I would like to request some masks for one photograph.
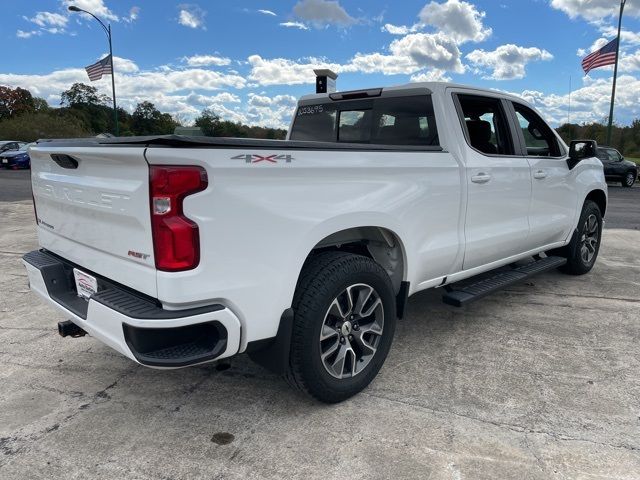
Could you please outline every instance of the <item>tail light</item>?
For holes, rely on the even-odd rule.
[[[198,225],[183,214],[183,201],[185,197],[203,190],[207,187],[208,183],[206,172],[203,168],[194,166],[150,166],[150,188],[151,218],[154,248],[155,263],[158,270],[175,272],[193,269],[198,265],[200,256],[199,233]]]

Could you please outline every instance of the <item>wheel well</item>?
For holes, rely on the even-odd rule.
[[[326,237],[315,246],[307,258],[317,252],[332,250],[349,252],[366,256],[372,259],[382,266],[388,274],[397,293],[399,292],[405,275],[405,255],[400,239],[393,231],[380,227],[366,226],[347,229],[332,234]]]
[[[607,200],[604,191],[600,190],[592,190],[587,196],[585,200],[590,200],[595,202],[599,208],[601,213],[602,217],[604,217],[606,212]]]

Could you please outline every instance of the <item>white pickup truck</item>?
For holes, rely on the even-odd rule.
[[[418,83],[405,86],[306,96],[300,100],[286,141],[169,136],[104,139],[40,141],[31,151],[32,181],[40,249],[23,256],[31,287],[71,320],[58,324],[61,335],[91,335],[140,364],[158,368],[177,368],[221,359],[245,352],[269,369],[283,374],[293,385],[324,402],[339,402],[364,389],[378,373],[389,351],[397,318],[401,318],[410,294],[440,286],[445,302],[457,307],[535,273],[557,267],[570,274],[586,274],[596,262],[608,192],[601,163],[595,156],[595,141],[575,141],[569,149],[533,108],[521,99],[501,93],[443,83]]]

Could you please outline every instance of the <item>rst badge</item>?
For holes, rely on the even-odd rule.
[[[291,163],[294,158],[290,155],[278,154],[269,155],[247,154],[241,154],[231,157],[231,159],[236,160],[243,160],[247,163],[253,164],[262,162],[267,163],[277,163],[283,161],[286,163]]]

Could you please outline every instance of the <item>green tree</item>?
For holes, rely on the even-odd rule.
[[[200,116],[196,118],[194,122],[195,126],[199,127],[205,136],[219,136],[218,132],[220,131],[220,117],[216,114],[210,109],[206,108],[201,112]]]
[[[38,97],[34,97],[33,99],[34,107],[34,111],[37,112],[47,112],[51,110],[51,108],[48,104],[48,103],[44,98]]]
[[[239,122],[233,122],[226,120],[221,120],[219,116],[211,109],[204,109],[201,113],[195,120],[195,126],[199,127],[205,136],[226,137],[285,139],[287,131],[283,129],[277,129],[245,125]]]
[[[153,103],[145,101],[138,104],[132,116],[131,123],[131,129],[134,135],[157,135],[173,133],[175,127],[179,125],[169,114],[160,112]]]
[[[12,138],[29,142],[44,138],[73,138],[90,136],[91,132],[87,131],[82,123],[59,113],[49,113],[39,112],[37,113],[28,113],[5,120],[0,121],[0,138]]]
[[[61,93],[61,105],[72,107],[82,105],[87,105],[104,106],[110,103],[111,99],[107,95],[99,94],[96,87],[91,86],[81,83],[74,83],[71,88]]]
[[[19,87],[13,89],[7,86],[0,86],[0,120],[8,119],[25,113],[29,113],[35,110],[33,98],[29,90],[23,89]]]

